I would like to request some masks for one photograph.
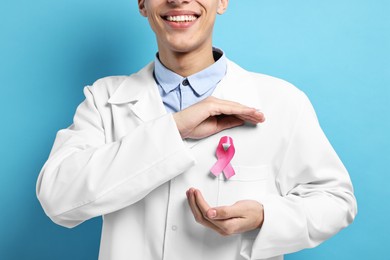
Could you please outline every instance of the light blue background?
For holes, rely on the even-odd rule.
[[[390,18],[390,0],[332,0],[324,1],[280,0],[232,0],[227,14],[219,17],[216,27],[215,45],[225,50],[229,58],[248,69],[273,75],[290,81],[307,93],[315,107],[324,130],[350,172],[356,191],[359,207],[358,217],[351,226],[317,248],[290,255],[285,259],[388,259],[390,178],[388,165],[390,161]],[[103,76],[132,73],[153,59],[156,48],[154,37],[144,18],[140,17],[135,0],[56,0],[1,0],[0,11],[0,109],[1,113],[0,176],[0,259],[75,260],[97,259],[101,223],[100,219],[91,220],[72,230],[54,225],[44,214],[35,196],[35,183],[39,172],[48,155],[57,130],[71,124],[76,106],[83,100],[82,87]]]

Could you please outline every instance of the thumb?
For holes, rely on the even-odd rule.
[[[206,215],[209,219],[218,220],[223,220],[233,218],[238,216],[239,212],[238,210],[238,213],[234,206],[223,206],[221,207],[210,208],[206,213]]]

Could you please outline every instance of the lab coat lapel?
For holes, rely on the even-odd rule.
[[[228,60],[227,71],[226,75],[221,81],[216,88],[212,95],[218,98],[231,101],[234,101],[250,107],[259,108],[258,99],[258,95],[256,89],[255,83],[251,78],[251,74],[240,67],[236,64]]]
[[[135,74],[128,77],[118,88],[108,101],[111,105],[119,105],[128,104],[133,113],[140,119],[145,122],[166,114],[166,111],[158,91],[153,75],[154,64],[151,63]]]
[[[236,64],[228,60],[226,76],[222,79],[215,89],[212,96],[222,99],[237,102],[247,106],[252,107],[259,109],[258,95],[256,89],[254,82],[251,78],[250,74]],[[206,140],[208,140],[208,138],[198,140],[188,139],[185,141],[189,147],[193,147]]]
[[[111,97],[108,102],[113,105],[121,105],[128,104],[133,113],[140,119],[145,122],[163,115],[167,113],[157,89],[153,73],[154,64],[151,63],[137,73],[130,76],[122,83]],[[245,105],[258,108],[259,104],[255,99],[257,96],[255,92],[255,87],[250,79],[250,74],[231,61],[228,61],[227,71],[226,75],[217,86],[212,95],[218,98],[238,102]],[[207,139],[196,140],[188,139],[184,142],[191,148],[203,141]]]

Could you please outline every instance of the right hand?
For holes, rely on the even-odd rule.
[[[264,122],[265,118],[263,114],[255,109],[240,104],[236,102],[222,100],[211,96],[183,110],[173,114],[174,119],[181,136],[184,140],[186,138],[199,139],[207,137],[226,129],[242,125],[246,122],[256,124]]]

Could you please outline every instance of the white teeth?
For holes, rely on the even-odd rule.
[[[179,16],[168,16],[165,18],[169,21],[176,22],[191,22],[197,19],[197,17],[193,15],[181,15]]]

